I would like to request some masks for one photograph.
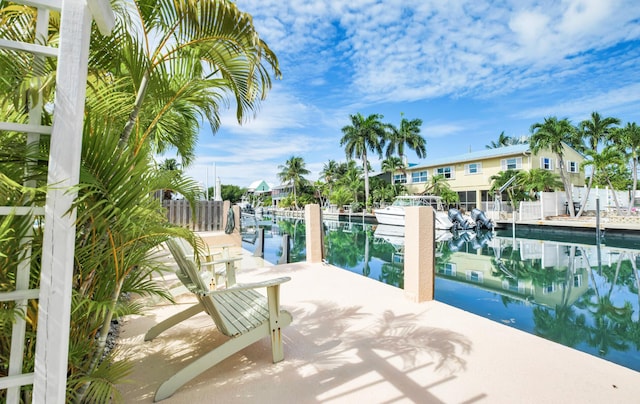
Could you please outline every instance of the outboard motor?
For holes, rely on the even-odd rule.
[[[456,252],[460,250],[464,247],[466,243],[470,241],[470,238],[467,232],[458,235],[458,234],[454,232],[454,238],[448,241],[448,243],[449,251],[454,252]]]
[[[475,208],[471,212],[471,218],[475,221],[476,225],[476,231],[484,228],[489,230],[493,230],[494,225],[492,221],[486,217],[485,213],[479,209]]]
[[[458,209],[452,208],[448,210],[448,216],[452,223],[454,223],[455,228],[458,229],[465,230],[469,229],[469,225],[468,221],[464,218]]]

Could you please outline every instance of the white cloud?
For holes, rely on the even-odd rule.
[[[571,99],[556,103],[551,103],[547,106],[528,109],[516,115],[523,118],[541,119],[548,116],[553,115],[557,116],[561,118],[570,117],[575,120],[579,120],[586,119],[592,112],[596,110],[602,113],[605,111],[612,111],[615,115],[615,111],[626,107],[630,104],[640,106],[640,83],[636,83],[625,87],[613,89],[599,94],[592,94],[578,98]]]
[[[606,48],[623,39],[640,39],[640,28],[636,21],[640,13],[640,2],[615,0],[521,1],[501,5],[488,0],[471,2],[453,1],[352,1],[322,0],[302,2],[298,1],[261,1],[241,0],[237,3],[256,15],[256,24],[265,26],[264,38],[287,60],[289,54],[296,55],[299,68],[313,72],[312,82],[320,86],[339,67],[341,58],[347,58],[352,66],[345,85],[351,88],[350,97],[363,97],[370,101],[408,101],[454,94],[484,95],[488,92],[507,92],[533,85],[532,80],[559,66],[564,70],[576,59],[567,62],[567,58],[583,55],[579,62],[588,62],[587,53]]]

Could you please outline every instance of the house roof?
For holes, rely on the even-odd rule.
[[[419,164],[409,167],[413,169],[447,165],[465,162],[484,160],[490,158],[492,158],[530,153],[530,144],[517,144],[519,145],[508,146],[477,151],[444,158],[429,159],[423,164]]]
[[[258,180],[251,183],[248,188],[248,191],[253,191],[257,190],[264,191],[268,191],[272,188],[273,188],[272,184],[270,184],[263,180]]]

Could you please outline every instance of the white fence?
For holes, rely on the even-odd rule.
[[[587,200],[587,187],[574,187],[572,195],[576,214],[582,204],[586,205],[583,211],[592,213],[596,211],[596,199],[600,200],[599,206],[601,211],[614,213],[616,205],[615,200],[617,199],[620,209],[626,211],[630,202],[634,200],[629,191],[614,191],[607,189],[603,189],[591,188]],[[552,216],[557,216],[568,214],[567,207],[567,199],[563,190],[556,192],[546,192],[540,193],[540,199],[536,201],[521,202],[519,205],[518,220],[537,220]]]
[[[198,201],[194,211],[192,211],[189,201],[185,200],[165,200],[162,204],[167,211],[167,217],[170,223],[180,226],[187,227],[194,231],[215,231],[224,229],[223,219],[224,215],[223,201]]]

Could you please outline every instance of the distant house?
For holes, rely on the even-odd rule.
[[[477,207],[486,209],[484,202],[492,202],[494,198],[489,191],[492,183],[491,177],[501,172],[509,169],[518,170],[529,170],[535,168],[540,168],[560,174],[559,165],[555,154],[549,150],[544,150],[532,155],[529,144],[516,145],[478,151],[441,159],[430,159],[427,163],[410,166],[403,172],[394,171],[393,183],[404,183],[410,194],[416,194],[424,192],[427,185],[432,176],[440,174],[446,178],[452,190],[459,194],[461,207],[467,210]],[[585,173],[580,169],[585,157],[571,147],[564,145],[564,154],[565,169],[571,183],[576,186],[585,186]]]
[[[288,196],[293,192],[293,186],[290,184],[283,184],[285,185],[274,186],[271,191],[272,202],[272,206],[276,208],[279,207],[281,201]]]
[[[270,193],[271,189],[271,187],[266,181],[262,180],[258,180],[251,183],[247,189],[247,193],[250,194],[257,195],[259,194]]]

